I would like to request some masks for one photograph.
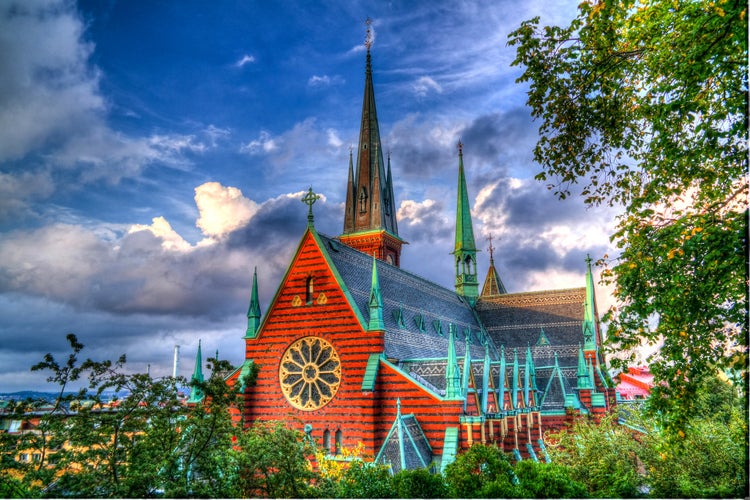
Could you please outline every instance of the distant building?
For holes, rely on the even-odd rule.
[[[455,287],[450,290],[399,268],[403,240],[398,231],[390,157],[384,162],[375,103],[370,48],[368,43],[360,134],[356,162],[350,153],[346,194],[343,233],[335,237],[319,234],[314,225],[313,205],[317,197],[311,188],[303,200],[308,206],[308,224],[264,317],[258,303],[258,280],[254,274],[245,338],[246,362],[227,378],[236,382],[256,364],[259,369],[256,385],[244,388],[244,420],[286,420],[334,455],[362,443],[366,454],[396,470],[428,466],[440,471],[462,450],[477,442],[495,443],[518,458],[544,459],[543,431],[563,427],[581,415],[601,416],[615,404],[616,393],[600,350],[601,339],[590,258],[587,262],[585,286],[571,289],[508,293],[495,267],[493,250],[483,288],[479,287],[475,242],[463,162],[462,144],[458,146],[457,206],[454,249]]]
[[[636,400],[642,400],[647,399],[650,395],[651,389],[653,386],[653,376],[647,367],[644,366],[640,367],[630,367],[627,371],[622,373],[618,376],[619,380],[616,389],[617,393],[621,400],[627,401]]]

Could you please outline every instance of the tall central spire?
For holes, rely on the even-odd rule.
[[[405,242],[398,236],[389,154],[387,171],[383,158],[372,78],[371,47],[373,42],[370,19],[367,23],[365,85],[356,166],[356,171],[353,161],[353,156],[350,151],[349,171],[343,233],[340,237],[341,241],[366,253],[375,254],[377,258],[399,266],[401,245]]]

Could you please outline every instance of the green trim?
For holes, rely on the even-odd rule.
[[[238,382],[242,382],[245,377],[249,374],[255,362],[251,359],[246,359],[241,366],[239,375],[238,376]],[[243,383],[240,387],[240,392],[244,393],[246,387]]]
[[[361,386],[361,390],[370,392],[374,391],[376,381],[381,358],[381,354],[370,354],[366,367]]]
[[[440,469],[441,473],[443,473],[448,465],[454,462],[458,451],[458,428],[454,427],[447,427],[445,430],[443,442],[443,452]]]

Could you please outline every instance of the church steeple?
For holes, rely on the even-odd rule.
[[[339,238],[343,243],[370,254],[374,252],[377,258],[398,266],[400,262],[400,253],[403,242],[398,234],[389,155],[387,174],[382,151],[372,78],[371,52],[372,40],[370,25],[372,21],[368,20],[365,85],[356,166],[352,162],[354,156],[350,153],[349,171],[343,233]]]
[[[455,246],[453,254],[455,259],[455,270],[456,274],[455,287],[457,293],[466,298],[473,306],[478,296],[478,286],[476,262],[476,248],[471,217],[470,208],[463,163],[462,144],[459,140],[458,146],[459,158],[458,187],[455,236]]]
[[[204,383],[204,378],[202,370],[202,361],[201,342],[199,339],[198,350],[196,356],[194,371],[191,378],[191,390],[189,398],[187,402],[190,403],[196,403],[201,401],[204,397],[203,391],[197,384]]]
[[[247,314],[247,318],[248,320],[245,338],[255,338],[259,327],[261,314],[258,296],[257,273],[257,268],[255,268],[253,276],[253,282],[250,302]]]
[[[481,297],[490,297],[508,293],[494,265],[494,248],[492,245],[492,236],[488,236],[489,244],[490,264],[481,294]]]
[[[587,254],[586,261],[587,266],[586,279],[586,296],[584,306],[584,320],[582,326],[584,341],[584,350],[589,351],[595,350],[596,346],[600,339],[598,338],[596,321],[597,317],[593,276],[591,268],[592,258]]]

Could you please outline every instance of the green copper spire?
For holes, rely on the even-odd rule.
[[[484,342],[485,351],[483,367],[482,392],[482,400],[481,404],[482,408],[482,414],[486,414],[488,408],[489,390],[489,384],[491,372],[489,349],[489,341]]]
[[[592,389],[589,378],[589,373],[585,358],[583,349],[579,346],[578,364],[577,373],[577,389]]]
[[[519,371],[517,349],[514,349],[514,357],[512,370],[512,374],[511,389],[513,409],[518,409],[518,385]]]
[[[449,399],[456,399],[460,398],[460,373],[457,362],[455,344],[455,326],[451,323],[449,326],[448,353],[446,369],[446,392],[445,397]]]
[[[527,348],[525,359],[524,376],[524,388],[523,392],[524,402],[525,407],[530,407],[530,402],[529,397],[531,381],[531,357],[530,348]]]
[[[497,387],[498,401],[499,408],[498,406],[497,411],[499,412],[504,410],[505,400],[505,392],[506,370],[507,369],[506,364],[504,345],[501,345],[499,378]]]
[[[196,384],[205,382],[202,370],[202,360],[201,341],[199,340],[198,348],[196,356],[194,371],[191,378],[191,392],[187,403],[196,403],[201,401],[204,397],[203,390]]]
[[[469,391],[469,383],[471,371],[470,339],[470,331],[467,330],[465,336],[465,350],[462,377],[462,393],[464,397],[463,405],[464,411],[466,411]]]
[[[258,296],[257,275],[257,266],[254,270],[251,298],[247,314],[248,321],[247,324],[247,328],[245,338],[247,339],[256,338],[260,323],[261,313]]]
[[[368,331],[381,331],[385,330],[383,318],[383,305],[379,282],[379,278],[377,268],[377,258],[373,255],[372,273],[371,282],[371,289],[369,303],[369,315]]]
[[[458,294],[467,298],[473,307],[478,295],[478,286],[476,262],[476,255],[477,251],[473,231],[469,200],[463,164],[462,143],[458,142],[459,156],[458,191],[457,199],[455,245],[453,254],[455,258],[455,269],[456,273],[455,288]]]
[[[593,275],[591,268],[592,260],[588,254],[586,260],[587,265],[586,280],[586,296],[584,306],[584,318],[582,326],[584,341],[584,349],[587,351],[596,349],[597,342],[596,333],[596,310]]]

